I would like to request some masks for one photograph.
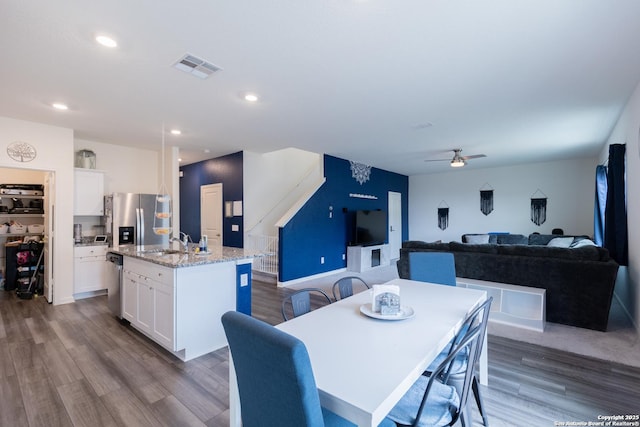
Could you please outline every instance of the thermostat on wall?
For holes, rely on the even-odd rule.
[[[98,243],[107,242],[107,236],[105,235],[96,235],[94,239],[94,242]]]

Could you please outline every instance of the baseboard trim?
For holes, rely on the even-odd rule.
[[[315,279],[320,278],[347,271],[346,267],[314,275],[304,277],[283,282],[279,281],[277,283],[277,287],[285,287]]]

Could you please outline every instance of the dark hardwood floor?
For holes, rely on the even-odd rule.
[[[186,363],[180,361],[128,326],[123,325],[107,310],[106,297],[96,297],[61,306],[51,306],[42,298],[19,300],[14,293],[1,291],[0,296],[0,426],[228,426],[228,365],[226,348]],[[640,370],[502,338],[489,336],[489,387],[482,390],[492,426],[553,426],[555,422],[597,421],[598,415],[640,414]],[[292,291],[253,281],[253,315],[272,324],[281,323],[280,304],[282,297]],[[479,419],[474,413],[474,426],[480,426]]]

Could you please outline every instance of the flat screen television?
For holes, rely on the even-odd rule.
[[[355,218],[355,245],[370,246],[383,244],[387,242],[387,212],[382,210],[357,210]]]

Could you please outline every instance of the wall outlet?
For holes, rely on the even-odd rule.
[[[346,256],[343,252],[342,256],[342,260],[345,260],[346,258]]]
[[[325,260],[325,258],[323,257],[320,258],[320,263],[323,264],[324,264]]]

